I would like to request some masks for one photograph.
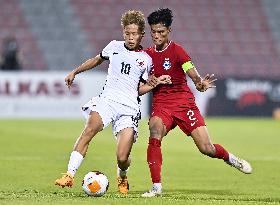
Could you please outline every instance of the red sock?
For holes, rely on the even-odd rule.
[[[216,152],[214,158],[223,159],[224,161],[228,161],[229,159],[229,155],[228,151],[224,149],[221,145],[217,144],[213,144],[216,150]]]
[[[147,160],[149,167],[152,180],[153,183],[160,183],[161,181],[161,170],[162,160],[161,145],[161,141],[155,138],[150,138],[149,140],[149,144],[147,150]]]

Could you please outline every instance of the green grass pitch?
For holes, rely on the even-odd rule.
[[[269,119],[257,119],[245,118],[241,119],[219,118],[208,118],[206,122],[213,142],[221,144],[231,152],[248,160],[253,165],[253,174],[247,175],[241,173],[227,165],[223,161],[206,157],[199,153],[191,138],[187,137],[177,128],[169,133],[163,142],[162,147],[164,161],[163,165],[162,178],[164,193],[162,197],[144,199],[140,197],[141,193],[149,189],[151,185],[148,167],[146,163],[146,150],[148,135],[148,128],[146,120],[141,121],[140,125],[138,142],[134,145],[132,153],[132,164],[128,175],[130,183],[130,193],[124,196],[117,193],[116,184],[116,170],[115,147],[116,143],[111,131],[111,127],[107,128],[93,139],[86,157],[75,178],[75,184],[72,189],[64,188],[64,189],[54,186],[54,180],[59,177],[61,172],[65,172],[72,147],[84,124],[84,120],[0,120],[0,205],[11,204],[23,205],[38,204],[70,204],[139,205],[145,204],[150,205],[221,204],[225,205],[230,204],[280,204],[280,121]],[[108,176],[110,183],[109,191],[103,197],[95,198],[86,196],[82,190],[81,183],[83,176],[90,170],[100,170]]]

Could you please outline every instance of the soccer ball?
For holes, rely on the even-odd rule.
[[[90,196],[98,197],[104,195],[108,189],[109,187],[109,183],[108,179],[104,173],[97,171],[92,171],[88,173],[87,173],[84,178],[82,183],[82,187],[86,194]]]

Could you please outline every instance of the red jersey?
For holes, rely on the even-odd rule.
[[[186,74],[181,66],[186,62],[191,61],[191,59],[184,49],[179,45],[174,42],[170,41],[167,47],[161,51],[157,51],[155,46],[145,49],[145,50],[151,57],[153,61],[154,66],[151,73],[158,77],[162,75],[167,75],[171,76],[172,84],[160,85],[153,89],[153,108],[157,104],[165,104],[165,106],[179,106],[183,104],[185,105],[189,104],[187,99],[191,99],[193,105],[194,100],[194,96],[187,84]]]

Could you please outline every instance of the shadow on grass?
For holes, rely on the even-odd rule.
[[[163,199],[168,199],[186,201],[191,201],[196,200],[207,201],[211,200],[212,201],[223,201],[250,202],[266,202],[279,203],[280,205],[280,198],[278,197],[265,197],[254,195],[250,195],[242,193],[234,193],[229,190],[213,190],[197,189],[193,190],[185,189],[165,189],[164,192],[161,197]],[[129,192],[128,196],[126,197],[131,198],[142,198],[141,195],[144,191],[136,191],[132,192]]]
[[[170,190],[165,190],[161,197],[157,197],[149,199],[150,200],[158,199],[165,200],[192,201],[196,200],[205,201],[222,201],[248,202],[279,203],[280,205],[280,197],[265,197],[253,195],[249,195],[242,193],[234,193],[229,190],[201,190],[197,189],[193,190],[185,189],[168,189]],[[83,192],[71,192],[71,190],[67,190],[63,189],[65,190],[50,192],[45,192],[34,190],[5,191],[0,191],[0,199],[17,198],[32,198],[36,199],[41,198],[47,198],[82,199],[92,198]],[[97,198],[112,199],[116,200],[121,199],[144,199],[140,196],[145,191],[131,191],[126,195],[121,194],[117,192],[108,192],[103,196]]]

